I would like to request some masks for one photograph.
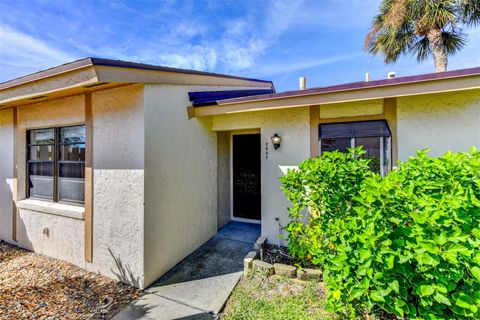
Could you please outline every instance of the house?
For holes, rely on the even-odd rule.
[[[0,239],[60,259],[143,288],[147,286],[215,234],[218,228],[232,220],[261,223],[262,234],[272,243],[280,243],[281,227],[288,223],[287,202],[281,191],[278,178],[289,168],[324,151],[363,145],[375,162],[373,169],[385,175],[399,160],[405,160],[418,149],[431,148],[434,156],[449,150],[466,151],[473,145],[480,146],[480,68],[469,69],[276,93],[272,82],[224,75],[112,60],[87,58],[0,84]]]

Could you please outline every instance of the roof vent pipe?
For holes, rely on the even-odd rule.
[[[299,90],[305,90],[306,88],[306,77],[303,76],[299,78]]]
[[[368,71],[365,75],[365,82],[369,82],[370,80],[370,74]]]
[[[390,72],[387,74],[387,78],[390,79],[391,79],[395,78],[396,74],[395,72]]]

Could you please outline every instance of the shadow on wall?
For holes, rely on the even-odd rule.
[[[24,221],[21,217],[19,213],[19,209],[17,209],[16,215],[17,239],[17,243],[15,243],[18,247],[26,249],[30,251],[36,252],[36,249],[33,244],[28,233],[28,231]]]
[[[110,268],[110,270],[118,279],[120,281],[124,283],[132,285],[138,288],[142,288],[143,284],[140,277],[135,277],[135,276],[129,266],[124,265],[120,258],[121,257],[115,257],[115,256],[110,248],[107,249],[114,260],[117,268],[117,270]]]

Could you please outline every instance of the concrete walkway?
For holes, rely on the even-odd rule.
[[[147,289],[143,295],[114,317],[115,320],[148,319],[214,319],[223,307],[231,292],[240,278],[243,270],[243,259],[250,250],[260,234],[260,225],[235,222],[231,222],[220,230],[215,236],[174,267]]]

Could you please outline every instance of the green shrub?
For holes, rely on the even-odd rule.
[[[480,318],[480,153],[473,149],[470,153],[448,153],[438,158],[430,158],[423,150],[383,178],[376,174],[366,172],[365,165],[369,162],[358,156],[360,151],[356,149],[342,156],[337,153],[326,153],[320,158],[309,160],[299,166],[299,171],[291,171],[282,179],[284,191],[292,202],[290,210],[291,221],[287,228],[291,253],[299,258],[322,266],[324,270],[324,279],[329,290],[328,299],[330,307],[338,311],[345,310],[353,316],[360,312],[381,309],[398,316],[413,319],[443,319]],[[306,213],[307,206],[313,214]]]

